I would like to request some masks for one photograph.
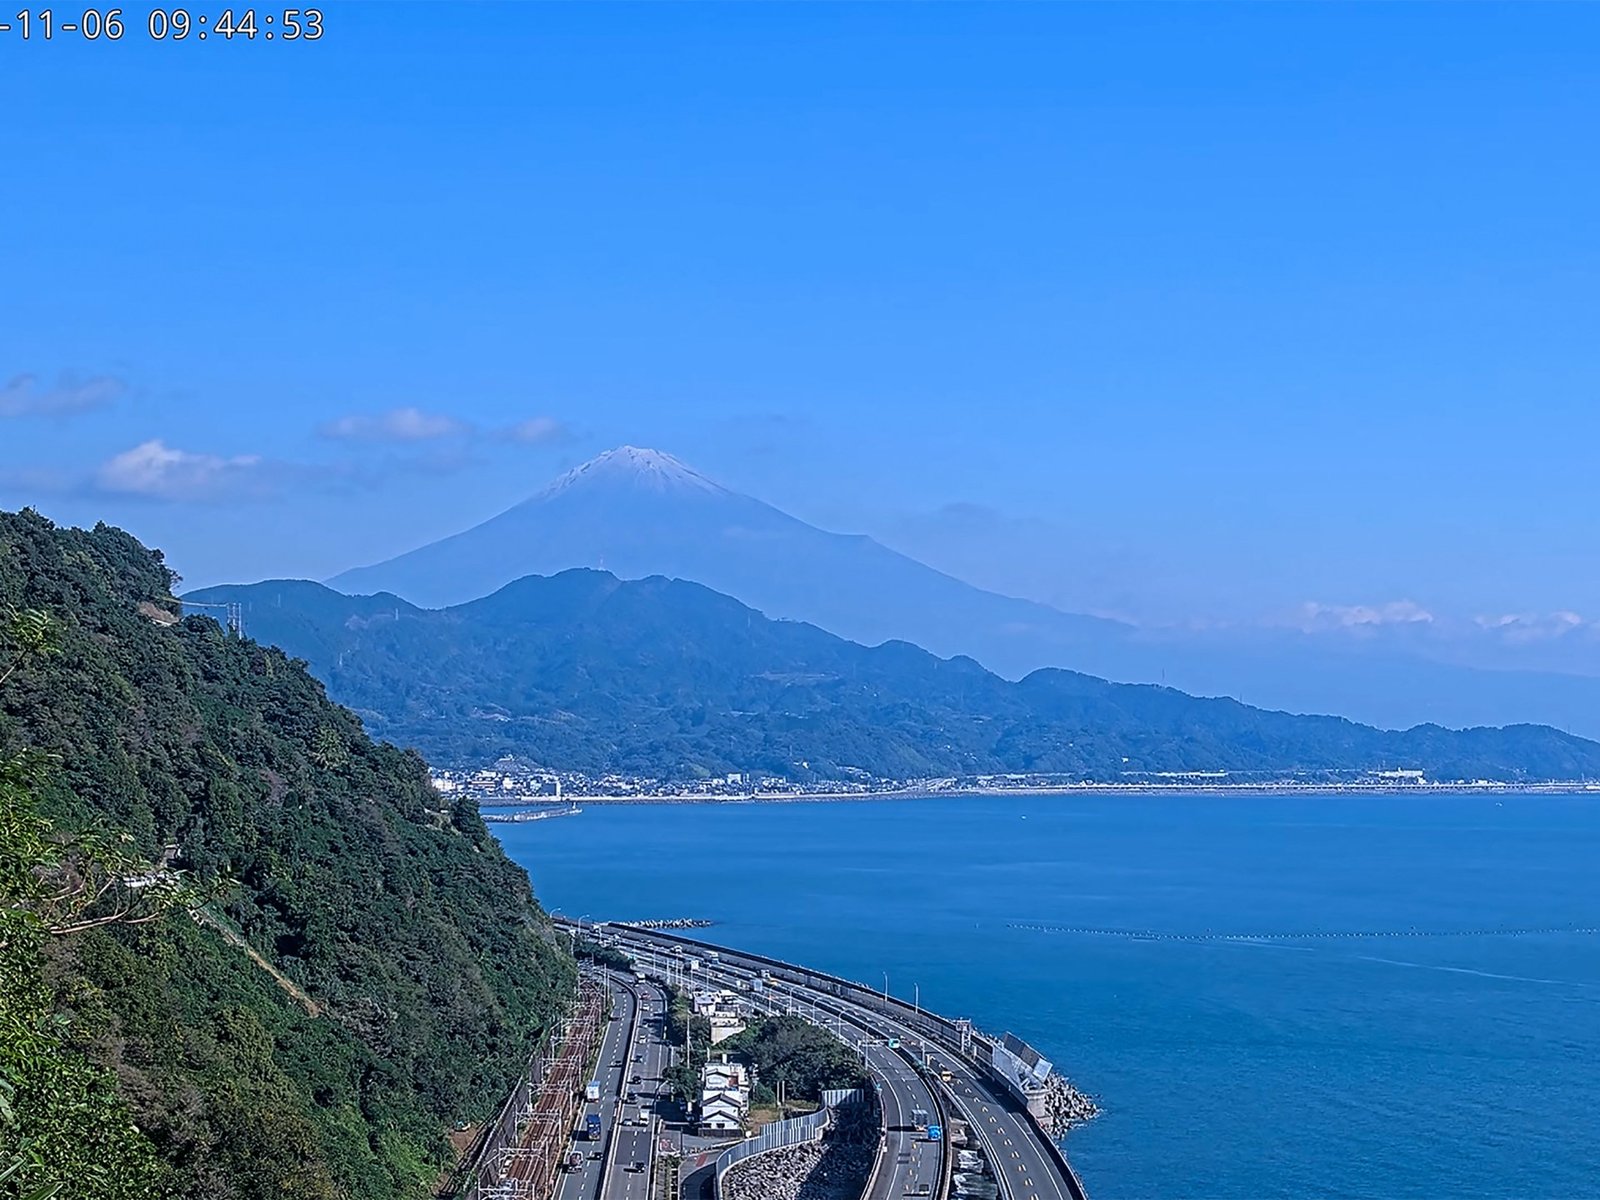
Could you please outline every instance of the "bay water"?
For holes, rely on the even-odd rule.
[[[1103,1116],[1070,1134],[1064,1144],[1094,1200],[1187,1197],[1246,1200],[1305,1196],[1600,1198],[1600,935],[1600,838],[1600,796],[1397,795],[1007,796],[792,803],[590,805],[578,816],[494,827],[549,909],[594,920],[689,916],[716,921],[705,938],[838,973],[1027,1040],[1104,1107]]]

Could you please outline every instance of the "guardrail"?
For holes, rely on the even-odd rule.
[[[756,1135],[725,1150],[716,1161],[714,1172],[714,1192],[720,1197],[724,1175],[733,1165],[758,1154],[816,1140],[828,1126],[835,1110],[845,1104],[865,1102],[865,1093],[858,1089],[825,1091],[822,1096],[824,1106],[816,1112],[768,1124]]]
[[[815,1140],[827,1126],[830,1116],[826,1109],[810,1114],[765,1125],[760,1134],[725,1150],[717,1159],[715,1169],[715,1192],[720,1198],[723,1179],[729,1169],[737,1163],[758,1154]]]
[[[1045,1143],[1048,1152],[1063,1171],[1076,1200],[1088,1200],[1085,1188],[1056,1140],[1030,1111],[1025,1111],[1026,1120],[1034,1129],[1040,1140]]]

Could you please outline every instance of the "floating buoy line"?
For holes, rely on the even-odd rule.
[[[1127,940],[1181,942],[1265,942],[1379,939],[1391,939],[1519,937],[1556,935],[1575,936],[1600,936],[1600,926],[1555,926],[1450,930],[1407,929],[1397,930],[1314,930],[1267,932],[1222,932],[1208,931],[1184,932],[1076,926],[1039,922],[1007,922],[1008,928],[1032,932],[1118,938]]]

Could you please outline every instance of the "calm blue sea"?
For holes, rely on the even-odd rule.
[[[833,803],[589,807],[579,816],[497,829],[549,908],[596,919],[691,915],[717,920],[710,938],[868,981],[947,1013],[1025,1037],[1103,1105],[1104,1116],[1068,1137],[1067,1148],[1095,1200],[1185,1196],[1256,1200],[1309,1197],[1600,1197],[1600,937],[1578,934],[1369,937],[1295,941],[1159,940],[1013,929],[1013,921],[1174,933],[1270,934],[1600,926],[1600,797],[1431,797],[1067,798],[1026,796]]]

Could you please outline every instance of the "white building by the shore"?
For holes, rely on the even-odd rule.
[[[730,1061],[725,1054],[718,1060],[707,1063],[702,1070],[699,1116],[699,1129],[702,1134],[714,1136],[742,1134],[750,1103],[750,1075],[744,1064]]]

